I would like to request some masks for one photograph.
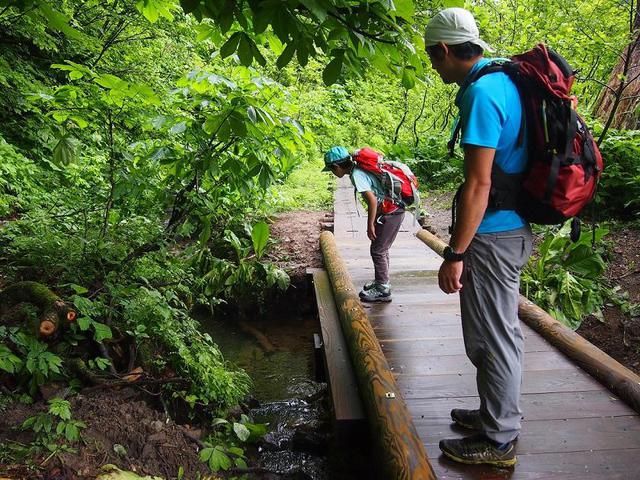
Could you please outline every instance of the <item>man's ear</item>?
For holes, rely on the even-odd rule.
[[[441,50],[442,55],[441,61],[445,59],[443,58],[446,58],[450,50],[446,44],[442,42],[439,42],[438,44]]]

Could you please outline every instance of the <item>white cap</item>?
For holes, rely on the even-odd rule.
[[[462,8],[453,7],[445,9],[441,11],[432,18],[427,25],[425,32],[425,46],[432,46],[441,42],[447,45],[458,45],[466,42],[470,42],[479,46],[485,51],[492,52],[496,51],[480,38],[479,31],[474,18],[470,12]]]

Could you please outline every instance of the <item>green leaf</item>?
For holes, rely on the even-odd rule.
[[[67,420],[71,419],[71,407],[69,402],[63,399],[57,397],[49,400],[49,408],[48,410],[50,414],[57,416],[63,420]]]
[[[59,166],[64,165],[69,165],[75,156],[76,139],[68,135],[63,135],[58,141],[53,151],[53,163]]]
[[[0,344],[0,369],[12,374],[17,372],[21,366],[22,362],[20,358],[13,354],[7,346]]]
[[[80,285],[79,285],[72,283],[73,284],[69,284],[69,287],[73,289],[77,295],[81,295],[87,293],[88,291],[88,289]]]
[[[94,338],[97,342],[101,342],[103,340],[112,338],[112,332],[109,326],[102,323],[96,322],[94,320],[93,325],[95,331],[94,334]]]
[[[237,51],[238,56],[242,65],[246,66],[250,66],[252,62],[253,58],[253,54],[251,46],[252,40],[250,40],[246,34],[241,34],[238,46]]]
[[[209,460],[209,466],[212,471],[216,472],[220,470],[227,470],[233,465],[230,459],[220,446],[216,446],[213,451]]]
[[[321,24],[327,17],[327,11],[320,3],[315,0],[300,0],[300,3],[302,3],[319,21]]]
[[[214,450],[215,449],[211,447],[207,447],[203,449],[199,452],[199,457],[202,462],[208,462],[212,455],[213,455]]]
[[[95,77],[94,81],[99,85],[110,90],[115,89],[120,89],[128,87],[128,83],[118,77],[114,75],[108,74],[102,74],[96,77]]]
[[[397,15],[402,17],[407,20],[411,20],[411,19],[415,12],[414,4],[412,0],[394,0],[395,10]],[[463,4],[464,7],[464,1]]]
[[[136,3],[136,7],[150,22],[154,23],[161,17],[165,18],[171,22],[174,18],[170,11],[169,7],[174,3],[163,0],[141,0]]]
[[[250,432],[246,426],[240,423],[234,423],[233,425],[233,429],[237,437],[243,442],[247,441],[248,440],[250,436]]]
[[[258,259],[262,258],[263,253],[268,241],[269,233],[269,228],[265,221],[260,222],[253,226],[251,233],[253,244],[254,251]]]
[[[220,49],[220,54],[221,58],[225,58],[233,54],[237,49],[241,38],[243,34],[240,32],[235,32],[222,46]]]
[[[252,123],[256,123],[257,121],[257,116],[255,108],[253,106],[249,106],[247,109],[247,115],[250,120]]]
[[[284,68],[291,60],[296,50],[296,46],[295,42],[290,42],[278,58],[276,62],[276,66],[280,69]]]
[[[334,84],[337,80],[341,72],[343,63],[343,58],[344,57],[340,56],[333,59],[325,68],[323,72],[323,79],[324,83],[328,86]]]
[[[415,71],[409,68],[405,68],[403,71],[402,79],[402,83],[405,89],[409,90],[413,88],[415,85]]]
[[[186,122],[182,121],[172,126],[170,130],[169,131],[170,134],[178,134],[182,133],[186,130],[187,126],[186,127]]]
[[[70,18],[58,11],[54,9],[45,2],[38,2],[38,7],[47,20],[50,28],[62,32],[68,37],[78,40],[83,39],[83,34],[79,31],[69,25]]]
[[[77,324],[81,331],[85,331],[88,330],[92,322],[91,318],[84,316],[77,318]]]

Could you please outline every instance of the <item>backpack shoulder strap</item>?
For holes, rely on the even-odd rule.
[[[513,78],[509,74],[511,71],[510,66],[513,62],[510,60],[496,60],[479,69],[467,80],[461,88],[467,89],[471,84],[476,82],[481,78],[492,73],[503,72]],[[451,157],[455,156],[455,150],[462,127],[459,117],[450,139],[447,143],[447,147],[449,151],[449,156]],[[524,138],[525,120],[525,115],[524,104],[521,100],[522,110],[522,114],[520,122],[520,130],[518,133],[518,146],[521,146]],[[522,99],[522,93],[518,84],[514,82],[515,84],[521,99]]]

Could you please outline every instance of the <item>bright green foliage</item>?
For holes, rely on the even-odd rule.
[[[63,362],[62,358],[48,349],[48,345],[14,327],[7,329],[3,327],[0,333],[0,341],[4,342],[0,346],[0,368],[13,375],[24,384],[29,393],[34,394],[40,386],[53,379],[61,378]],[[13,351],[10,346],[14,347]]]
[[[321,172],[324,164],[319,154],[315,159],[311,159],[294,168],[284,182],[274,185],[271,190],[273,197],[274,208],[278,210],[331,210],[333,203],[333,194],[335,183],[334,178],[331,174]]]
[[[625,219],[638,219],[640,215],[640,135],[636,132],[610,132],[609,136],[605,139],[600,148],[606,163],[604,173],[600,183],[596,200],[596,204],[600,215],[606,214]]]
[[[111,464],[108,464],[101,467],[101,471],[105,472],[96,477],[96,480],[165,480],[160,477],[154,476],[141,476],[133,472],[129,471],[122,470]],[[182,477],[178,474],[178,480]]]
[[[585,228],[578,242],[574,243],[569,239],[570,220],[563,227],[556,231],[547,229],[544,239],[538,248],[538,252],[524,269],[521,279],[525,296],[546,310],[558,320],[575,329],[587,315],[593,315],[602,320],[602,308],[605,299],[612,296],[612,291],[606,284],[603,274],[605,267],[600,251],[592,248],[593,233]],[[595,233],[597,246],[602,245],[602,239],[607,232],[605,228],[598,228]]]
[[[265,0],[247,2],[231,0],[224,1],[210,0],[203,2],[183,0],[181,4],[185,12],[191,13],[198,19],[211,19],[199,27],[200,38],[210,38],[221,44],[220,53],[223,58],[236,53],[242,65],[250,65],[254,60],[264,67],[266,60],[260,46],[272,48],[278,52],[277,64],[279,68],[286,66],[295,56],[302,67],[306,66],[310,58],[324,53],[330,60],[321,73],[324,83],[328,85],[336,82],[344,70],[362,71],[366,65],[371,64],[386,73],[398,75],[414,76],[416,71],[422,72],[423,49],[415,47],[421,43],[420,33],[414,29],[412,19],[414,8],[412,0],[357,2],[338,0],[319,1],[307,0],[285,2]],[[223,41],[222,35],[229,35]]]
[[[200,256],[202,270],[207,272],[203,278],[205,282],[205,294],[210,297],[228,301],[233,301],[237,304],[241,315],[245,315],[264,304],[264,295],[274,288],[284,291],[289,287],[289,277],[284,271],[269,263],[261,262],[260,258],[268,242],[268,227],[263,223],[259,223],[247,231],[247,238],[237,236],[231,229],[224,232],[224,242],[234,250],[235,260],[227,260],[215,257],[208,248],[203,249]]]
[[[58,440],[64,440],[72,443],[80,440],[80,430],[87,427],[84,422],[72,419],[71,407],[69,401],[56,397],[48,401],[49,407],[47,412],[41,412],[25,420],[21,427],[24,430],[30,429],[37,434],[39,443],[51,451],[54,452],[64,449],[65,445],[58,442]]]
[[[233,466],[240,468],[247,468],[247,460],[242,445],[255,442],[267,432],[266,425],[262,424],[254,424],[248,416],[243,414],[239,422],[231,421],[221,418],[215,419],[212,426],[215,427],[215,432],[204,441],[206,447],[200,451],[200,460],[208,464],[209,468],[214,472],[222,470],[228,470]]]
[[[121,309],[129,332],[141,340],[143,355],[158,350],[168,352],[164,357],[154,359],[155,369],[160,370],[169,365],[183,378],[189,379],[192,383],[188,391],[178,391],[178,395],[203,403],[215,402],[223,407],[233,404],[241,399],[250,386],[250,381],[244,372],[235,371],[228,366],[210,336],[201,332],[198,322],[187,315],[185,305],[173,291],[162,292],[153,288],[144,287],[132,288],[117,286],[112,292],[118,303],[117,308]],[[147,336],[149,341],[143,341]]]

